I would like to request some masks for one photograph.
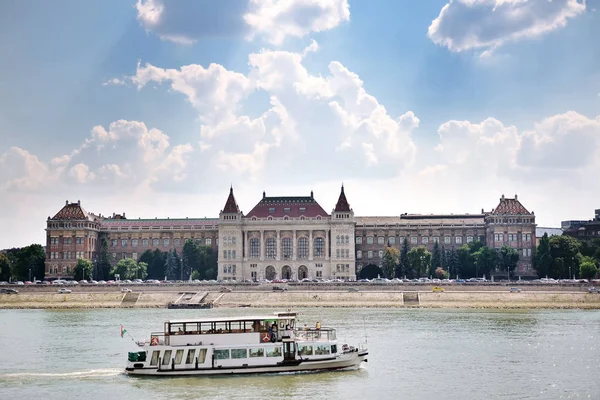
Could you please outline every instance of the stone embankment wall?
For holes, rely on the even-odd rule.
[[[434,293],[430,291],[392,291],[362,290],[356,291],[322,290],[297,290],[279,291],[237,290],[227,293],[211,291],[195,298],[203,298],[205,302],[214,301],[214,307],[239,307],[243,306],[283,308],[298,307],[412,307],[445,308],[588,308],[600,309],[600,294],[583,292],[545,291],[525,291],[518,293],[511,293],[505,290],[499,291],[446,291],[442,293]],[[114,308],[125,307],[148,308],[164,307],[181,299],[183,294],[187,293],[186,298],[194,298],[194,294],[201,291],[138,291],[134,289],[134,295],[117,292],[98,292],[88,293],[81,291],[65,294],[53,292],[25,292],[14,295],[0,294],[0,308]]]

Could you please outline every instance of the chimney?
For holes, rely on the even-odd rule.
[[[124,214],[122,214],[124,219],[125,219],[125,212],[122,213]]]
[[[502,194],[501,199],[501,201],[504,201],[505,200],[505,196],[506,195]]]
[[[264,200],[266,196],[266,192],[264,191],[263,191],[263,198]]]
[[[311,194],[310,195],[311,199],[314,199],[314,195],[312,190],[311,189]]]
[[[67,201],[66,199],[66,205],[70,204],[69,203],[68,199]]]
[[[80,200],[77,201],[77,202],[80,207]]]
[[[111,217],[115,218],[116,215],[113,211],[113,216]]]
[[[518,196],[516,193],[514,199],[517,200],[518,200]]]

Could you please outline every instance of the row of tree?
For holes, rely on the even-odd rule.
[[[107,241],[102,239],[101,247],[97,263],[93,267],[92,276],[96,279],[113,279],[115,274],[119,274],[121,279],[159,279],[178,280],[199,279],[215,279],[217,275],[217,255],[210,246],[196,244],[191,240],[186,241],[180,254],[174,249],[164,252],[158,249],[145,251],[137,260],[128,259],[120,260],[115,267],[112,266]]]
[[[447,249],[435,242],[431,252],[424,246],[415,247],[411,249],[405,237],[401,249],[389,246],[384,251],[382,268],[372,265],[361,271],[361,278],[365,277],[370,278],[379,275],[389,278],[409,278],[430,277],[445,278],[458,276],[464,278],[487,276],[493,274],[506,276],[510,273],[512,277],[520,256],[517,251],[511,247],[505,246],[497,250],[487,247],[478,241],[466,244],[457,249]]]
[[[535,257],[535,267],[539,277],[548,277],[558,279],[562,279],[566,278],[570,279],[579,278],[590,279],[595,277],[599,271],[600,261],[600,239],[595,239],[591,241],[581,241],[569,236],[555,236],[549,237],[545,233],[540,240]]]
[[[44,248],[38,244],[34,244],[21,248],[14,248],[6,250],[0,253],[0,281],[24,281],[36,279],[43,280],[45,273],[45,255]]]

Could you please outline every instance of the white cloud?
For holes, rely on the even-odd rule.
[[[11,147],[8,151],[0,155],[0,192],[5,191],[22,191],[34,190],[38,187],[46,184],[52,177],[50,173],[50,169],[34,155],[25,150],[18,147]]]
[[[477,49],[484,49],[483,56],[489,55],[491,51],[509,42],[522,39],[538,37],[565,26],[572,19],[583,13],[586,8],[585,1],[577,0],[450,0],[442,9],[439,15],[430,25],[428,31],[429,38],[436,44],[444,46],[455,52]]]
[[[256,37],[264,38],[272,44],[282,44],[287,37],[303,37],[311,33],[332,29],[351,18],[348,0],[232,0],[209,2],[201,2],[190,0],[138,0],[136,4],[137,18],[143,28],[158,35],[161,39],[184,45],[190,45],[203,38],[218,36],[245,36],[251,40]]]
[[[69,176],[74,179],[77,183],[84,184],[93,181],[95,177],[94,173],[90,172],[89,167],[83,163],[79,163],[72,166],[69,171]]]
[[[244,20],[252,29],[250,36],[252,38],[257,35],[266,37],[271,44],[281,45],[287,37],[302,37],[312,32],[320,32],[334,28],[350,19],[350,12],[348,0],[295,0],[289,1],[267,0],[250,0],[253,6],[252,11],[244,15]]]
[[[112,85],[115,86],[122,86],[127,85],[126,81],[122,79],[117,78],[113,78],[108,80],[107,80],[101,85],[106,86]]]

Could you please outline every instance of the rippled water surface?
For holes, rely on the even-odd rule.
[[[367,342],[370,351],[369,360],[362,368],[352,371],[303,374],[206,378],[133,378],[122,374],[127,352],[136,348],[131,339],[119,336],[119,325],[123,324],[135,339],[148,336],[149,332],[161,330],[164,320],[182,317],[270,313],[274,310],[228,309],[198,310],[116,310],[0,310],[0,399],[254,399],[290,397],[317,399],[580,399],[600,399],[600,311],[505,311],[402,309],[301,309],[301,323],[314,324],[318,319],[325,326],[338,327],[338,340],[352,344]]]

